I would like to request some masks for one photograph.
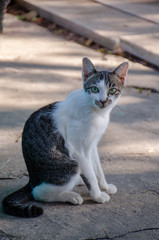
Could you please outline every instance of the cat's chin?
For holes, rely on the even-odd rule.
[[[94,105],[96,109],[103,110],[107,108],[109,106],[101,106],[97,104]]]
[[[106,106],[99,106],[99,109],[106,109],[108,107]]]

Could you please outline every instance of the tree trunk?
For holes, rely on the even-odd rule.
[[[0,0],[0,33],[2,33],[3,29],[3,17],[4,13],[5,5],[6,0]]]

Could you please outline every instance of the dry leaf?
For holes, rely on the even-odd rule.
[[[30,12],[22,14],[21,16],[25,19],[24,20],[30,21],[34,18],[37,17],[38,13],[35,11],[30,11]]]
[[[88,39],[89,40],[85,41],[85,46],[89,47],[90,46],[92,45],[93,41],[94,40]]]

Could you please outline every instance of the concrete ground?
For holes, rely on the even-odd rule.
[[[149,240],[159,240],[159,234],[159,148],[159,122],[159,94],[151,92],[151,87],[159,92],[158,72],[138,64],[130,62],[130,70],[126,89],[118,105],[111,115],[111,120],[107,131],[99,145],[99,152],[104,172],[108,181],[118,186],[118,193],[111,197],[110,202],[103,204],[97,204],[92,201],[85,186],[76,189],[84,198],[84,203],[80,206],[59,203],[47,204],[39,203],[44,209],[44,214],[38,218],[32,219],[27,219],[15,217],[4,214],[0,204],[0,240],[83,240],[94,239]],[[34,110],[53,101],[63,100],[72,90],[82,87],[81,74],[81,61],[84,56],[89,57],[99,69],[111,69],[126,60],[122,58],[110,55],[105,56],[93,50],[65,40],[52,34],[45,29],[30,23],[22,22],[10,15],[5,15],[4,34],[0,36],[1,43],[0,66],[0,159],[1,163],[0,174],[0,202],[8,194],[24,186],[28,179],[27,173],[21,151],[21,135],[25,121]],[[143,87],[149,89],[143,91]]]
[[[113,49],[119,48],[144,60],[159,67],[159,2],[156,0],[124,0],[126,1],[118,0],[83,0],[79,1],[69,0],[15,0],[29,10],[36,10],[39,15],[57,23],[62,26],[89,38],[102,45],[108,48]]]
[[[159,9],[159,2],[156,0],[139,0],[141,1],[135,0],[96,0],[95,1],[114,8],[129,14],[131,14],[137,17],[153,23],[158,24],[159,24],[159,13],[158,15]]]

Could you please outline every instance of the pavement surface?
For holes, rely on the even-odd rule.
[[[126,13],[129,14],[133,15],[137,17],[153,23],[158,24],[159,24],[159,4],[158,0],[123,0],[96,0],[96,2],[98,2],[113,8],[117,9]]]
[[[103,168],[107,181],[115,184],[118,188],[118,193],[111,197],[110,203],[102,204],[97,204],[92,201],[85,186],[75,188],[84,198],[84,203],[79,206],[73,206],[69,204],[56,203],[50,204],[39,203],[44,209],[44,214],[38,218],[32,219],[27,219],[15,217],[4,214],[0,203],[0,240],[95,240],[99,239],[122,240],[159,240],[159,234],[159,146],[159,121],[159,95],[158,72],[137,63],[130,62],[130,69],[126,89],[118,105],[112,113],[109,126],[99,145],[99,152]],[[21,135],[25,121],[33,111],[51,102],[63,100],[72,90],[81,88],[82,84],[81,77],[81,61],[84,56],[88,56],[99,69],[108,69],[116,67],[126,60],[120,57],[109,55],[104,56],[95,51],[72,42],[67,41],[34,24],[19,21],[16,17],[6,14],[4,24],[4,32],[0,37],[1,44],[0,49],[0,158],[1,165],[0,172],[0,202],[8,194],[24,186],[29,181],[21,150]]]
[[[110,49],[116,49],[121,48],[122,50],[134,55],[150,63],[159,67],[159,0],[128,0],[124,1],[120,0],[83,0],[79,1],[69,0],[15,0],[19,3],[24,7],[24,6],[29,10],[36,10],[39,15],[57,23],[62,26],[80,34]]]

